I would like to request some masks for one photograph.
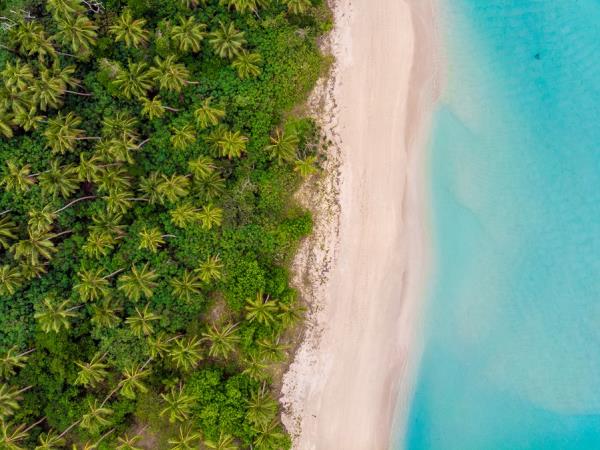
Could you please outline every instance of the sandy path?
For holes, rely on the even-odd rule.
[[[341,153],[339,205],[340,209],[337,254],[327,282],[312,300],[319,303],[305,342],[285,379],[283,399],[291,408],[284,421],[295,437],[295,448],[303,450],[376,450],[388,448],[394,410],[399,393],[402,402],[410,389],[414,365],[420,354],[418,331],[419,304],[428,258],[424,229],[422,129],[427,125],[431,101],[431,73],[423,68],[427,58],[415,59],[416,50],[426,50],[421,40],[429,11],[422,2],[414,10],[406,0],[338,0],[336,10],[336,27],[332,47],[338,63],[332,89],[336,123],[334,129]]]

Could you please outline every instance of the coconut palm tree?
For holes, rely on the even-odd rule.
[[[95,387],[104,381],[109,373],[107,372],[108,365],[102,362],[106,354],[95,353],[91,361],[87,363],[80,361],[75,362],[75,363],[79,369],[75,384],[86,386]]]
[[[212,98],[206,98],[202,103],[194,112],[196,119],[198,127],[202,129],[206,128],[209,126],[214,126],[218,124],[221,119],[225,117],[225,111],[221,109],[211,106]]]
[[[160,357],[164,357],[168,352],[170,348],[170,342],[175,338],[169,338],[165,333],[161,332],[154,336],[148,336],[146,340],[149,348],[150,353],[150,357],[155,358]]]
[[[140,447],[137,447],[136,444],[141,440],[142,436],[136,435],[130,437],[128,434],[124,434],[124,435],[117,438],[117,444],[116,450],[144,450]]]
[[[188,168],[192,173],[194,177],[202,179],[208,176],[214,172],[216,168],[213,159],[207,156],[201,156],[197,158],[188,162]]]
[[[131,209],[133,200],[135,200],[133,192],[126,190],[111,190],[108,195],[103,197],[106,202],[108,212],[115,214],[123,214]]]
[[[29,218],[27,223],[30,230],[40,233],[47,232],[51,227],[53,223],[57,216],[52,205],[46,205],[41,210],[37,210],[39,209],[29,211],[28,214]]]
[[[0,267],[0,294],[5,295],[13,295],[20,286],[23,281],[23,276],[18,268],[12,267],[8,265],[4,265]]]
[[[19,402],[22,398],[21,394],[31,388],[31,386],[21,389],[5,384],[0,384],[0,419],[3,419],[13,415],[20,407]]]
[[[18,20],[17,24],[10,28],[9,35],[11,40],[15,45],[20,53],[29,56],[37,55],[40,63],[44,64],[47,56],[54,58],[57,56],[57,52],[53,45],[52,41],[47,35],[42,24],[34,20],[25,20],[24,18]]]
[[[149,33],[144,27],[147,21],[144,19],[133,19],[130,9],[126,9],[117,19],[115,23],[109,27],[110,33],[114,35],[116,42],[123,42],[128,47],[133,47],[137,48],[148,43]]]
[[[180,127],[172,127],[172,134],[170,140],[174,148],[179,149],[184,149],[196,141],[196,134],[195,130],[193,126],[189,124],[186,124]]]
[[[142,114],[146,116],[151,120],[162,117],[165,113],[165,111],[178,112],[179,110],[174,108],[163,105],[161,99],[159,95],[158,95],[151,99],[145,98],[140,99],[142,103]]]
[[[127,170],[123,167],[116,167],[115,166],[103,168],[101,171],[97,181],[98,189],[101,192],[105,192],[110,193],[116,191],[122,191],[131,188],[131,179],[128,174]]]
[[[208,283],[212,281],[222,279],[223,264],[220,259],[221,258],[217,255],[213,256],[209,256],[204,262],[202,262],[196,272],[198,272],[200,277],[204,282]]]
[[[21,167],[18,167],[12,160],[6,160],[7,169],[0,183],[0,185],[3,185],[7,191],[14,191],[18,193],[27,192],[34,183],[35,185],[35,180],[31,175],[31,169],[28,164]]]
[[[293,326],[302,321],[302,320],[307,309],[301,306],[294,300],[291,304],[279,303],[279,312],[278,317],[280,321],[284,328],[287,328]]]
[[[4,137],[9,138],[13,138],[14,134],[12,127],[15,122],[13,114],[9,113],[5,110],[1,110],[0,113],[0,132]]]
[[[152,77],[147,69],[147,65],[143,62],[129,62],[127,70],[123,69],[119,70],[113,82],[114,85],[124,97],[128,99],[145,97],[147,93],[153,86],[152,81]]]
[[[125,397],[131,399],[136,399],[136,392],[145,393],[149,391],[142,380],[150,375],[150,371],[142,366],[136,365],[125,369],[122,374],[123,378],[119,384],[120,388],[120,393]]]
[[[96,148],[97,153],[102,156],[102,159],[109,162],[126,162],[130,164],[134,164],[134,159],[132,153],[133,152],[140,149],[140,146],[136,143],[136,139],[125,135],[121,135],[120,137],[110,139],[99,142]],[[116,168],[120,171],[124,171],[124,168]]]
[[[225,129],[217,143],[221,156],[231,159],[235,157],[238,158],[246,151],[246,143],[248,142],[248,138],[244,136],[238,131],[233,132]]]
[[[276,314],[279,310],[277,303],[273,300],[269,300],[268,296],[264,299],[263,293],[259,292],[254,299],[247,299],[245,309],[247,312],[245,318],[251,322],[257,322],[264,325],[273,325],[276,321]]]
[[[219,29],[211,33],[209,41],[215,51],[220,57],[225,58],[232,59],[240,54],[246,41],[244,37],[245,33],[236,29],[234,24],[232,21],[225,26],[221,21]]]
[[[96,30],[99,28],[84,14],[80,15],[66,15],[56,21],[59,30],[54,37],[60,42],[70,47],[73,52],[82,55],[88,55],[90,52],[90,48],[94,46],[97,38]]]
[[[147,303],[141,311],[137,306],[135,309],[135,314],[127,318],[125,322],[130,326],[134,334],[141,337],[142,335],[148,336],[154,332],[152,322],[160,319],[161,317],[158,315],[153,313],[148,310],[149,306]]]
[[[214,207],[211,203],[202,208],[202,210],[199,214],[199,218],[202,224],[202,228],[209,230],[216,226],[220,226],[222,222],[223,218],[223,210],[218,207]]]
[[[108,139],[117,138],[139,139],[139,134],[136,128],[138,125],[138,119],[130,115],[128,112],[119,111],[112,115],[104,117],[102,121],[103,126],[102,135]]]
[[[281,431],[281,427],[278,420],[275,417],[271,422],[255,427],[255,431],[258,433],[254,440],[254,445],[256,449],[278,448],[281,447],[281,441],[285,438],[285,434]]]
[[[40,70],[33,83],[28,89],[28,93],[31,94],[31,101],[38,106],[41,111],[45,111],[49,108],[57,109],[62,105],[62,99],[65,89],[64,82],[59,78],[53,75],[50,70]]]
[[[104,210],[92,216],[93,225],[90,225],[90,230],[94,232],[104,232],[117,237],[121,237],[125,235],[125,226],[121,224],[123,219],[122,214],[114,213]]]
[[[4,422],[4,420],[0,419],[0,445],[3,450],[24,450],[19,443],[27,438],[30,430],[34,426],[27,427],[23,424],[15,426]]]
[[[113,236],[106,232],[96,231],[92,231],[88,236],[86,243],[82,246],[82,250],[89,256],[93,258],[98,259],[109,254],[114,248],[116,241]]]
[[[262,61],[261,55],[257,53],[250,53],[246,51],[242,51],[240,55],[239,54],[233,62],[232,66],[237,72],[239,77],[243,80],[248,78],[257,77],[261,72],[259,65]]]
[[[295,132],[286,132],[279,128],[275,131],[275,135],[270,137],[271,144],[265,148],[270,155],[271,159],[276,159],[279,164],[295,161],[296,157],[297,147],[299,143],[299,138]]]
[[[158,285],[155,281],[158,277],[155,271],[151,270],[148,262],[140,269],[138,269],[137,266],[133,265],[129,274],[121,275],[119,278],[119,283],[118,290],[123,291],[130,300],[137,301],[142,297],[149,298],[153,297],[153,289]]]
[[[220,0],[219,4],[228,6],[228,7],[237,10],[235,11],[241,14],[244,14],[257,11],[258,3],[257,5],[257,0]]]
[[[171,360],[176,366],[177,368],[187,372],[194,368],[202,358],[200,341],[194,336],[190,337],[183,337],[175,339],[174,343],[169,352],[169,356]]]
[[[75,311],[79,307],[70,307],[70,302],[66,300],[56,302],[47,297],[43,300],[42,304],[34,315],[34,318],[38,321],[41,328],[46,334],[51,332],[58,333],[63,329],[68,330],[71,326],[71,319],[77,317],[77,313]]]
[[[207,0],[180,0],[180,3],[184,6],[190,9],[194,9],[198,6],[198,4],[205,5],[206,5]]]
[[[66,198],[76,192],[79,187],[78,176],[77,171],[74,167],[69,165],[61,167],[59,162],[56,160],[50,161],[50,168],[39,175],[38,179],[40,187],[43,193],[56,197],[60,196]]]
[[[158,228],[154,227],[150,228],[145,227],[139,232],[140,242],[138,248],[148,250],[153,253],[156,253],[158,249],[161,245],[165,243],[164,236]]]
[[[158,194],[165,200],[173,203],[188,195],[189,193],[189,186],[190,182],[189,178],[181,175],[174,174],[169,177],[162,175],[162,179],[157,187]]]
[[[278,403],[270,394],[265,391],[264,384],[261,389],[252,392],[250,397],[247,402],[247,411],[246,416],[247,420],[255,426],[263,426],[268,424],[276,417],[278,410]]]
[[[14,115],[12,119],[12,124],[22,127],[26,131],[36,130],[39,124],[45,121],[45,116],[38,114],[37,106],[31,106],[27,108],[15,103],[13,106]],[[0,116],[0,131],[7,137],[12,137],[12,129],[10,132],[11,136],[7,136],[6,130],[2,126],[2,120]]]
[[[82,181],[92,182],[96,181],[98,177],[101,170],[101,163],[100,158],[96,155],[87,156],[83,153],[80,153],[80,161],[77,170],[78,177]]]
[[[154,66],[150,69],[148,73],[160,87],[160,89],[177,92],[180,92],[183,87],[190,83],[190,75],[189,71],[184,64],[176,62],[176,58],[173,54],[163,59],[159,57],[154,57]]]
[[[239,448],[234,442],[234,438],[230,435],[221,432],[218,441],[206,440],[204,442],[205,447],[212,450],[236,450]]]
[[[206,34],[205,30],[207,25],[197,22],[194,16],[188,17],[179,17],[179,24],[171,27],[169,35],[171,39],[176,45],[179,51],[185,53],[189,52],[196,53],[200,51],[202,41]]]
[[[60,112],[57,116],[48,120],[48,124],[46,129],[43,134],[47,141],[47,145],[51,148],[53,152],[63,154],[74,150],[78,141],[87,138],[83,138],[84,130],[77,128],[83,122],[80,118],[71,112],[63,116]]]
[[[164,402],[165,406],[160,413],[161,416],[169,416],[169,423],[182,422],[187,420],[196,401],[195,397],[184,392],[181,386],[178,388],[172,387],[168,393],[160,395]]]
[[[14,63],[9,60],[6,62],[4,67],[0,74],[4,83],[4,87],[14,93],[26,91],[32,83],[34,79],[34,73],[31,65],[22,62],[21,60],[17,59]]]
[[[9,239],[16,239],[17,235],[14,233],[17,231],[17,227],[15,223],[11,220],[9,216],[5,215],[0,217],[0,246],[6,249],[9,248]]]
[[[163,203],[164,199],[163,195],[158,192],[158,187],[163,180],[163,175],[158,172],[152,172],[143,178],[139,182],[139,189],[143,195],[143,196],[150,204]]]
[[[186,228],[191,225],[199,221],[200,217],[199,210],[189,203],[183,203],[174,209],[169,212],[171,216],[171,222],[176,226],[180,228]]]
[[[59,235],[44,231],[37,231],[29,229],[28,232],[28,239],[20,240],[11,247],[15,259],[24,260],[34,265],[38,265],[41,257],[48,260],[52,259],[52,254],[58,251],[51,240]]]
[[[46,433],[41,433],[38,437],[38,444],[34,450],[59,450],[64,448],[66,441],[63,437],[56,432],[52,430]]]
[[[236,345],[240,339],[236,332],[237,324],[227,324],[219,326],[213,324],[202,335],[204,340],[210,341],[209,356],[216,358],[221,358],[226,359],[230,353],[234,351]]]
[[[247,375],[253,379],[259,381],[264,380],[267,376],[268,364],[261,352],[251,352],[243,361],[245,367],[242,373]]]
[[[38,263],[33,263],[30,261],[21,261],[18,267],[23,277],[23,279],[29,281],[35,278],[39,278],[43,274],[47,273],[46,265]]]
[[[47,10],[56,18],[60,18],[72,15],[76,15],[85,11],[85,9],[81,2],[77,0],[47,0],[45,5]]]
[[[91,304],[91,310],[92,314],[91,321],[95,326],[110,328],[114,328],[121,320],[117,314],[123,309],[110,298],[105,298],[99,303]]]
[[[88,412],[82,416],[79,426],[84,429],[92,433],[97,433],[100,428],[110,425],[111,421],[107,418],[113,414],[113,410],[104,406],[96,399],[92,400],[94,401],[88,400]]]
[[[311,8],[312,4],[311,5],[311,0],[279,0],[283,3],[288,7],[289,12],[296,14],[303,14],[307,12]]]
[[[179,427],[179,433],[177,437],[169,439],[168,442],[171,446],[170,445],[170,450],[194,450],[198,448],[198,442],[201,438],[201,434],[193,430],[190,425],[183,425]]]
[[[197,186],[204,196],[205,199],[209,202],[220,197],[225,191],[225,181],[218,173],[214,172],[209,174],[202,178],[197,179]]]
[[[194,296],[200,294],[201,285],[196,275],[186,269],[180,277],[174,278],[170,281],[173,295],[179,299],[188,302],[192,300]]]
[[[268,338],[261,339],[257,342],[263,356],[270,360],[276,362],[285,360],[285,351],[290,347],[279,342],[279,338],[272,337]]]
[[[31,349],[24,352],[19,353],[16,346],[13,346],[5,353],[0,357],[0,378],[6,379],[15,375],[18,368],[23,368],[29,356],[36,349]]]
[[[83,269],[77,273],[79,280],[73,287],[83,302],[94,301],[106,296],[109,292],[109,282],[106,276],[104,276],[102,268]]]
[[[296,160],[294,164],[294,171],[299,173],[303,177],[305,178],[317,172],[316,162],[317,158],[314,156],[308,156],[304,158]]]

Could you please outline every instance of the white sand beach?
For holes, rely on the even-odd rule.
[[[334,5],[336,26],[332,38],[332,51],[337,60],[321,113],[324,126],[334,144],[328,161],[330,174],[306,202],[315,210],[316,230],[314,239],[303,247],[296,262],[297,279],[312,310],[304,341],[284,379],[282,399],[287,411],[282,420],[294,437],[294,448],[304,450],[376,450],[388,448],[397,399],[403,405],[408,399],[421,348],[418,334],[424,282],[429,264],[424,174],[424,144],[436,89],[433,16],[431,2],[419,0],[337,0]],[[403,428],[403,415],[401,410],[394,428]]]

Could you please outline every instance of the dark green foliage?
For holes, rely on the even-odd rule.
[[[179,432],[179,421],[201,432],[204,439],[214,441],[229,434],[241,448],[274,449],[290,447],[275,414],[263,423],[248,417],[249,403],[269,391],[275,361],[289,346],[287,330],[300,315],[287,268],[300,240],[312,231],[311,215],[297,206],[292,197],[301,182],[294,161],[316,155],[317,130],[312,120],[294,117],[291,111],[302,101],[326,67],[315,42],[328,25],[320,0],[302,14],[289,11],[284,1],[262,1],[258,13],[230,9],[217,0],[106,0],[99,11],[77,0],[3,0],[0,5],[5,27],[0,32],[0,211],[0,358],[11,349],[27,353],[26,364],[5,382],[22,390],[16,411],[2,420],[29,425],[45,417],[19,444],[32,449],[40,432],[66,431],[66,445],[102,442],[98,448],[115,448],[117,435],[142,431],[146,444],[165,449]],[[143,24],[144,36],[137,47],[117,42],[109,30],[126,10]],[[173,27],[189,17],[198,25],[199,46],[184,47],[171,36]],[[207,330],[232,324],[233,352],[212,352]],[[167,393],[188,395],[193,408],[164,412]],[[268,147],[282,132],[293,136],[283,157],[275,155]],[[94,384],[81,383],[81,369],[100,367],[102,374]],[[142,372],[133,395],[120,392],[129,375]],[[266,303],[272,318],[265,321],[252,320],[251,310]],[[64,31],[73,19],[85,24],[85,34],[73,36]],[[253,69],[240,72],[236,57],[252,53]],[[241,32],[236,42],[224,42],[221,24]],[[151,69],[158,64],[168,64],[170,71]],[[103,409],[95,420],[89,418],[98,408]]]

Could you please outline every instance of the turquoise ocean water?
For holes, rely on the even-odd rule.
[[[430,168],[433,230],[436,259],[430,296],[426,306],[425,349],[409,414],[407,434],[396,438],[396,447],[411,450],[505,450],[536,449],[577,450],[600,449],[600,0],[443,0],[440,23],[447,59],[447,84],[435,115],[430,148]]]

